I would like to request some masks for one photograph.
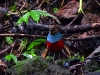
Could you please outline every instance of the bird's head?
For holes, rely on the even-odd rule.
[[[50,27],[49,34],[54,35],[58,33],[59,31],[59,27],[55,26],[57,25],[53,25]]]

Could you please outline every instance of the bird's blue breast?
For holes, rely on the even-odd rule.
[[[52,43],[54,43],[58,41],[62,38],[62,36],[59,31],[58,33],[54,35],[48,34],[47,38],[47,42],[48,41]]]

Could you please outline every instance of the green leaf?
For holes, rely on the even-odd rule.
[[[34,53],[34,49],[31,49],[31,54],[33,57],[37,57],[38,56]]]
[[[30,12],[28,12],[22,16],[17,22],[16,25],[20,24],[24,22],[27,24],[28,22],[28,20],[30,16]]]
[[[53,8],[54,15],[55,14],[58,12],[58,8]]]
[[[26,14],[22,16],[24,22],[27,24],[30,16],[31,15],[30,12],[27,12]]]
[[[41,15],[47,17],[48,16],[53,18],[54,19],[60,24],[60,21],[54,16],[50,14],[45,11],[41,10],[30,10],[32,11],[28,12],[21,17],[17,22],[16,25],[18,25],[24,22],[27,23],[28,23],[28,20],[31,16],[32,19],[38,23],[39,20]]]
[[[84,59],[84,54],[81,59],[81,61],[84,61],[85,57]]]
[[[25,53],[22,54],[22,55],[28,58],[33,58],[32,55]]]
[[[46,39],[37,39],[35,40],[29,44],[29,47],[28,45],[27,50],[30,50],[36,46],[37,46],[46,41]]]
[[[34,49],[31,49],[30,54],[34,54]]]
[[[33,57],[37,57],[37,55],[36,54],[32,54]]]
[[[25,37],[21,42],[21,46],[26,47],[26,46],[28,42],[28,41]]]
[[[5,37],[5,41],[9,44],[12,44],[13,42],[13,37]]]
[[[10,61],[11,60],[11,56],[10,55],[6,55],[5,58],[6,60]]]
[[[22,23],[24,22],[23,17],[22,17],[16,22],[16,26],[17,26]]]
[[[10,7],[10,9],[12,12],[16,11],[17,7],[18,6],[14,5]]]
[[[17,62],[17,57],[15,55],[11,54],[10,54],[12,59],[13,59],[16,64]]]
[[[36,11],[32,10],[31,10],[30,14],[33,20],[37,22],[37,24],[40,18],[40,12],[39,12],[35,10]]]
[[[15,55],[11,54],[8,55],[7,56],[6,54],[5,59],[9,61],[10,61],[12,58],[14,62],[17,63],[17,57]]]

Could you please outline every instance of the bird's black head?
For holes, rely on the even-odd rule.
[[[58,33],[59,32],[59,28],[55,25],[53,25],[50,27],[49,34],[54,35]]]

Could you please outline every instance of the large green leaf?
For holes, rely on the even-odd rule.
[[[46,41],[46,39],[38,39],[34,40],[33,42],[31,42],[27,48],[27,50],[30,50],[36,46],[37,46],[42,43]]]
[[[31,16],[33,20],[37,22],[37,24],[40,18],[40,13],[37,11],[33,11],[33,9],[30,13]]]
[[[51,17],[57,21],[59,23],[61,22],[54,16],[50,14],[45,11],[41,10],[30,10],[32,11],[28,12],[21,17],[20,18],[17,22],[16,25],[18,25],[24,22],[27,23],[28,23],[28,21],[30,17],[35,21],[38,23],[39,20],[41,15],[47,17],[47,16]]]
[[[9,61],[10,61],[12,58],[14,62],[17,63],[17,57],[15,55],[11,54],[8,55],[7,56],[6,54],[5,59]]]
[[[23,23],[24,21],[27,25],[28,21],[28,20],[30,16],[30,12],[28,12],[22,16],[17,22],[16,24],[18,24],[16,25]]]
[[[13,37],[5,37],[5,41],[9,44],[12,44],[13,42]]]

